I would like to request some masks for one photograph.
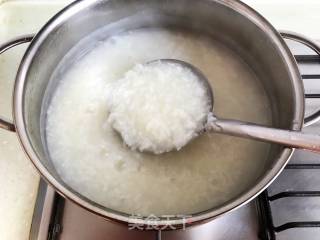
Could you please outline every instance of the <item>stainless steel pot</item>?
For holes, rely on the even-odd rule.
[[[293,130],[301,130],[304,119],[304,93],[302,81],[295,61],[284,41],[280,35],[265,19],[252,9],[237,0],[173,0],[169,1],[149,0],[83,0],[74,2],[51,19],[33,39],[31,36],[18,39],[1,46],[0,53],[15,45],[29,41],[31,42],[22,60],[17,74],[13,96],[14,102],[13,106],[14,124],[2,119],[0,123],[1,127],[16,132],[27,155],[44,178],[62,195],[94,213],[115,221],[124,222],[133,222],[139,224],[151,224],[145,219],[133,219],[127,214],[103,207],[91,201],[72,189],[61,180],[47,154],[46,145],[42,139],[43,131],[41,125],[45,116],[41,114],[41,108],[47,107],[43,101],[44,93],[54,91],[53,85],[48,83],[55,68],[68,51],[78,42],[98,29],[106,26],[110,35],[127,30],[145,27],[157,27],[180,28],[208,35],[222,42],[239,55],[251,66],[262,83],[269,97],[272,106],[273,122],[274,127]],[[180,227],[186,222],[192,224],[203,222],[235,209],[254,198],[276,178],[290,158],[294,149],[273,145],[270,150],[268,163],[265,167],[264,172],[256,182],[235,198],[218,207],[194,214],[186,219],[177,217],[168,219],[164,218],[151,223],[157,225],[173,225]],[[294,38],[307,44],[320,53],[319,49],[314,43],[299,36],[284,34],[285,37]],[[309,123],[319,117],[318,114],[311,117]]]

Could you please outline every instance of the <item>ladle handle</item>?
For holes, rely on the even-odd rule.
[[[251,123],[244,122],[240,121],[223,119],[214,119],[207,124],[207,130],[211,130],[217,133],[225,134],[235,136],[258,140],[265,142],[270,142],[280,144],[285,146],[308,150],[315,152],[320,152],[320,137],[319,135],[304,133],[302,132],[278,129],[262,126]]]

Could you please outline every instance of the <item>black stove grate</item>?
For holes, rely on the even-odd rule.
[[[281,192],[270,196],[268,189],[261,194],[259,196],[256,201],[258,214],[260,222],[259,238],[263,240],[276,240],[278,233],[294,228],[320,228],[320,219],[317,221],[289,221],[277,226],[274,225],[274,218],[271,203],[278,200],[288,198],[299,198],[320,197],[320,191],[287,191]],[[297,41],[306,45],[306,46],[319,53],[319,55],[295,55],[298,64],[315,64],[320,63],[320,57],[319,48],[315,43],[308,41],[307,45],[303,40],[299,39]],[[316,171],[320,169],[320,163],[309,163],[307,164],[289,164],[285,167],[284,171],[298,170],[309,169],[313,171]],[[320,68],[319,70],[319,74],[301,74],[303,80],[320,80]],[[305,94],[305,99],[320,99],[320,93],[313,93],[311,94]],[[319,110],[311,116],[306,118],[306,122],[314,120],[319,117],[320,110]],[[293,40],[297,40],[292,38],[291,38]]]

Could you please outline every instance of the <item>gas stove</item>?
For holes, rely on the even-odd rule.
[[[320,156],[313,153],[297,150],[283,172],[266,190],[250,203],[230,213],[204,224],[183,230],[167,231],[140,231],[131,227],[108,221],[85,210],[62,197],[43,181],[40,183],[31,230],[30,240],[84,240],[93,239],[97,240],[120,239],[161,239],[165,240],[178,239],[213,239],[217,240],[224,239],[238,240],[242,239],[253,240],[259,239],[264,240],[296,240],[314,240],[320,238]],[[286,40],[298,63],[305,87],[307,121],[313,125],[305,127],[303,131],[315,133],[320,132],[320,125],[317,121],[320,115],[320,56],[312,49],[317,47],[307,41],[287,40]]]

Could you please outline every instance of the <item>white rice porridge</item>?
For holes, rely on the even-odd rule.
[[[134,151],[126,146],[107,120],[109,112],[107,101],[117,80],[121,79],[127,71],[137,64],[156,59],[169,58],[181,59],[198,67],[207,77],[214,88],[215,100],[214,106],[216,114],[221,117],[248,121],[264,124],[270,124],[271,112],[268,99],[261,85],[249,66],[234,53],[223,45],[205,37],[161,29],[150,29],[133,31],[106,39],[89,52],[73,63],[65,73],[59,76],[59,84],[54,94],[47,111],[46,138],[50,156],[57,171],[65,182],[78,192],[102,205],[122,212],[146,215],[153,214],[189,214],[209,209],[235,197],[243,191],[261,175],[269,150],[269,144],[243,139],[209,133],[200,136],[179,151],[156,155]]]

